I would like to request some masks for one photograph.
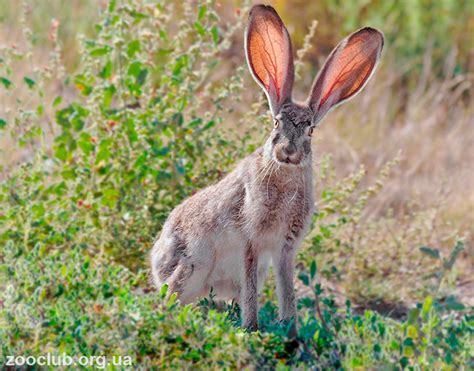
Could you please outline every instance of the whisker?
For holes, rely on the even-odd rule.
[[[269,161],[267,164],[267,166],[265,168],[265,172],[260,180],[261,180],[261,182],[260,184],[257,182],[258,185],[263,184],[263,183],[269,172],[272,168],[273,164],[273,161]]]
[[[256,175],[256,180],[260,180],[260,177],[268,170],[269,166],[271,166],[273,161],[271,160],[269,161],[264,163],[264,164],[259,170]]]
[[[261,176],[262,176],[268,165],[268,163],[265,163],[257,172],[255,176],[255,181],[257,185],[259,181]]]
[[[271,178],[273,174],[275,169],[276,169],[276,166],[272,165],[272,167],[269,177],[268,175],[267,186],[267,198],[269,198],[269,183]]]

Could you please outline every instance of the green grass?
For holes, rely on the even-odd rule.
[[[77,69],[64,68],[61,56],[67,46],[53,33],[48,69],[27,68],[35,59],[37,44],[27,37],[19,48],[2,48],[0,71],[3,109],[1,119],[2,140],[8,139],[14,149],[6,157],[20,160],[3,162],[0,192],[1,295],[0,300],[0,364],[10,355],[37,355],[48,354],[130,356],[136,366],[168,368],[308,367],[331,368],[450,369],[473,368],[473,310],[449,293],[461,273],[466,274],[466,240],[450,226],[441,225],[437,212],[424,207],[402,217],[388,213],[369,218],[370,204],[388,186],[393,185],[399,159],[387,162],[372,179],[360,168],[344,177],[337,173],[330,155],[316,163],[318,211],[314,216],[312,228],[298,257],[298,339],[291,339],[277,319],[274,286],[267,284],[261,299],[260,332],[248,333],[240,329],[239,307],[214,302],[211,295],[195,305],[181,306],[174,296],[166,299],[166,287],[157,293],[149,285],[147,256],[152,242],[172,208],[196,190],[214,182],[260,143],[268,120],[263,99],[242,108],[238,99],[246,100],[243,68],[231,69],[223,58],[245,20],[245,10],[226,27],[210,2],[176,7],[171,4],[142,1],[110,2],[99,14],[94,34],[79,42]],[[392,316],[367,309],[375,302],[407,306],[400,315]]]
[[[7,283],[2,294],[1,327],[0,331],[2,363],[7,355],[39,355],[47,353],[90,356],[105,355],[110,358],[115,355],[130,356],[134,364],[143,367],[158,366],[162,368],[178,367],[233,368],[251,365],[259,367],[292,366],[312,366],[349,369],[361,366],[368,368],[387,367],[400,368],[417,365],[424,367],[468,367],[472,359],[472,316],[465,314],[453,315],[454,303],[441,303],[429,296],[419,305],[409,311],[407,319],[401,321],[382,316],[373,311],[355,312],[347,300],[345,307],[337,308],[332,295],[324,291],[318,282],[316,264],[311,264],[307,271],[301,271],[300,280],[313,292],[299,299],[299,337],[295,339],[288,338],[285,329],[277,321],[277,311],[274,302],[266,301],[260,311],[260,332],[246,333],[239,328],[238,309],[233,307],[217,309],[212,299],[206,299],[199,305],[180,306],[173,297],[165,299],[166,287],[159,293],[146,291],[146,276],[143,272],[136,274],[102,256],[91,257],[83,248],[51,251],[41,243],[30,249],[16,246],[11,240],[5,245],[2,258],[13,264],[1,268]]]

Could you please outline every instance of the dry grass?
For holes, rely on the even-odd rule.
[[[467,76],[458,76],[439,81],[434,81],[420,91],[400,94],[401,89],[395,74],[386,65],[378,71],[375,80],[362,95],[344,107],[332,113],[321,129],[318,153],[331,153],[342,176],[364,164],[369,174],[375,174],[385,162],[393,158],[400,152],[402,161],[395,174],[374,203],[370,211],[371,215],[383,215],[389,207],[403,214],[408,204],[414,200],[423,205],[439,205],[445,217],[466,231],[472,230],[474,218],[474,173],[473,169],[474,159],[474,105],[472,101],[472,83]]]

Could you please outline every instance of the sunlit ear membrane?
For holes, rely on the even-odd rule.
[[[310,95],[308,99],[308,103],[314,113],[313,123],[317,123],[330,109],[356,95],[363,88],[370,78],[379,60],[383,46],[384,41],[382,33],[372,28],[364,28],[348,36],[333,50],[319,74],[315,80]]]
[[[268,100],[272,114],[276,116],[284,103],[291,100],[291,94],[294,78],[294,68],[291,41],[287,31],[282,21],[275,10],[270,6],[260,5],[256,5],[250,11],[248,24],[245,37],[245,49],[247,61],[252,75],[256,81],[264,90]]]

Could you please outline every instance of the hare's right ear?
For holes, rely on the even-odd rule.
[[[372,28],[366,27],[352,34],[340,42],[332,52],[315,80],[308,101],[308,105],[312,110],[314,114],[313,119],[313,124],[319,122],[322,118],[330,109],[343,102],[351,98],[361,91],[372,75],[379,60],[383,46],[384,41],[383,34],[379,31]]]
[[[285,102],[291,101],[291,96],[294,77],[294,66],[291,41],[288,32],[276,11],[270,6],[260,5],[256,5],[250,11],[248,24],[245,37],[245,49],[247,61],[251,72],[255,80],[264,90],[268,99],[272,115],[276,116]]]

